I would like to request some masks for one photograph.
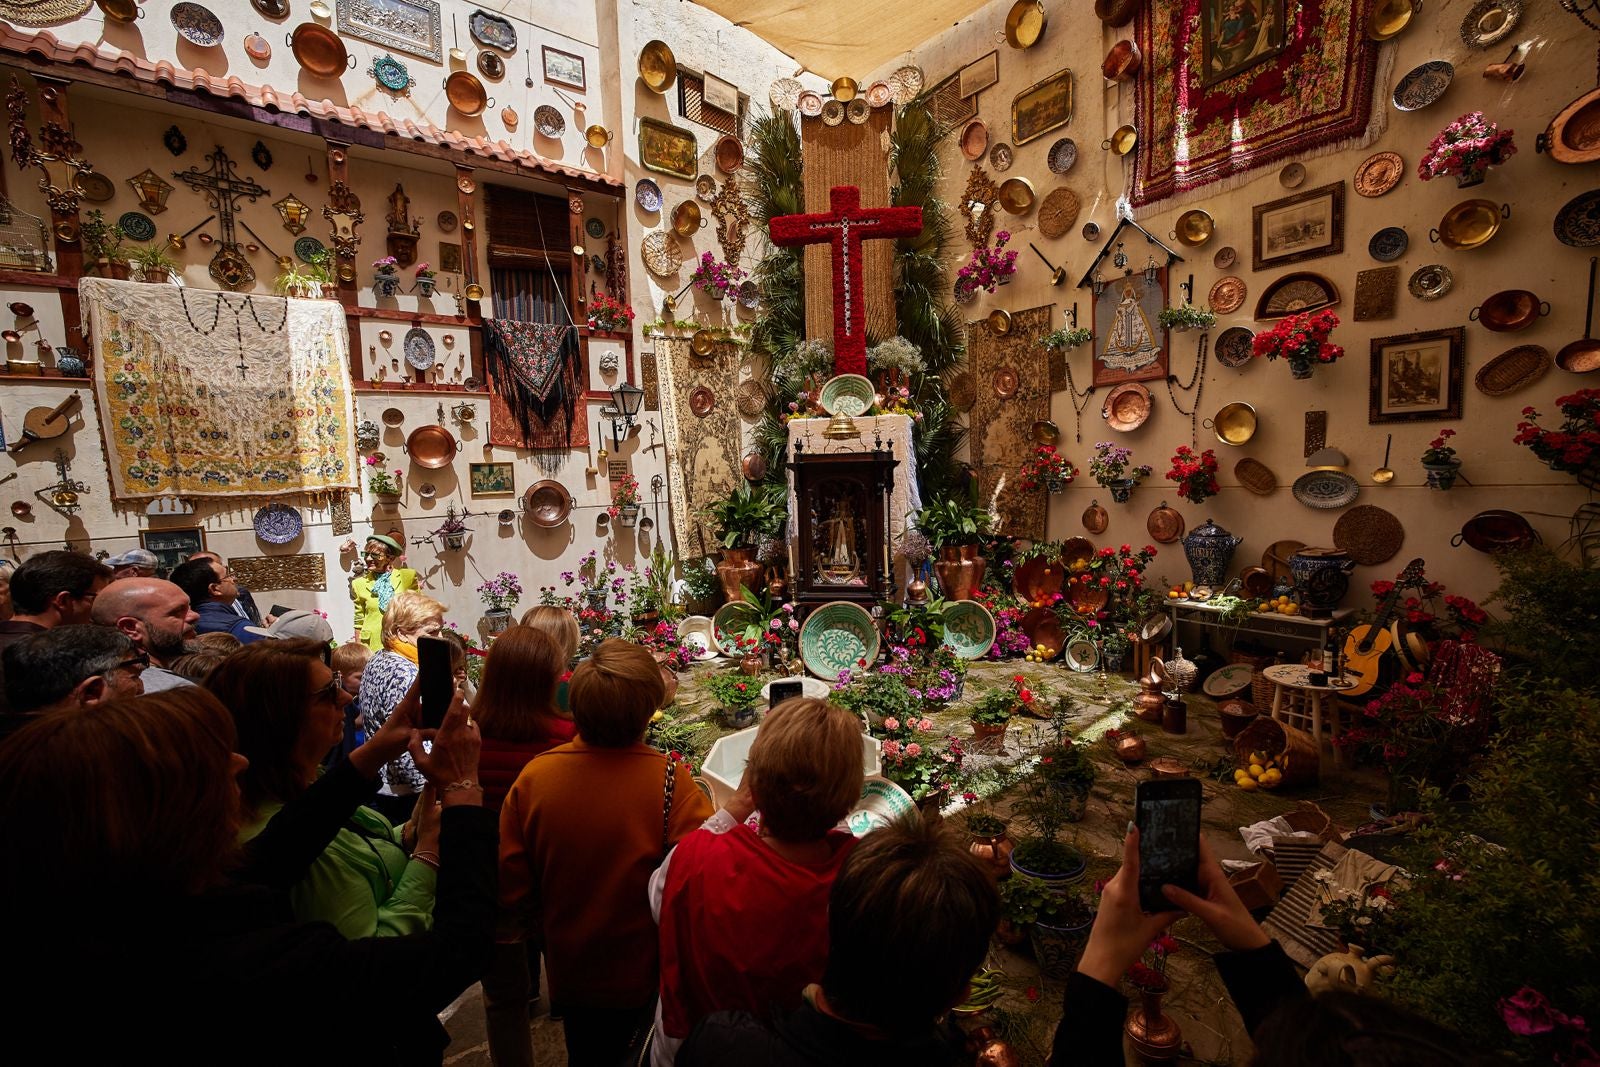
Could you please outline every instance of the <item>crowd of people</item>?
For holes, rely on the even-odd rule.
[[[38,553],[0,579],[0,657],[5,705],[0,755],[0,894],[12,920],[4,937],[9,1052],[20,1062],[86,1062],[149,1053],[166,1062],[440,1064],[449,1040],[438,1013],[480,980],[493,1060],[500,1067],[533,1063],[530,1017],[541,1011],[541,972],[573,1066],[951,1065],[968,1061],[948,1014],[986,958],[1001,909],[994,880],[951,835],[913,818],[855,838],[839,826],[862,792],[860,720],[822,699],[792,698],[767,712],[736,795],[717,810],[684,766],[642,740],[667,691],[660,666],[645,647],[611,638],[577,663],[577,623],[561,609],[537,607],[493,642],[474,690],[460,639],[455,697],[438,729],[420,729],[417,641],[449,633],[441,604],[413,588],[386,597],[375,652],[365,637],[341,643],[314,612],[253,620],[223,559],[193,558],[163,579],[62,551]],[[1311,1000],[1288,959],[1245,909],[1203,840],[1200,896],[1167,886],[1172,910],[1151,916],[1138,907],[1138,835],[1129,825],[1120,871],[1107,885],[1077,971],[1067,983],[1050,1064],[1122,1064],[1123,975],[1158,934],[1187,913],[1207,925],[1226,949],[1215,962],[1257,1044],[1257,1064],[1452,1064],[1473,1062],[1455,1036],[1375,999],[1334,993]]]

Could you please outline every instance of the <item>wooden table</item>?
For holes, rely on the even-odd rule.
[[[1310,679],[1310,669],[1303,664],[1280,664],[1265,668],[1262,674],[1275,685],[1270,717],[1279,722],[1309,732],[1320,746],[1325,713],[1329,727],[1329,736],[1335,767],[1343,768],[1342,753],[1337,741],[1340,729],[1337,695],[1350,685],[1314,685]]]

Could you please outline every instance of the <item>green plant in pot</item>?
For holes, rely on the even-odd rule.
[[[782,485],[753,485],[742,481],[740,486],[730,495],[706,508],[706,515],[715,526],[724,557],[715,566],[725,599],[729,601],[740,599],[740,587],[744,586],[758,592],[764,587],[764,569],[754,556],[762,539],[778,535],[786,515],[785,489]]]
[[[728,725],[738,729],[754,724],[756,706],[761,700],[760,685],[752,678],[735,671],[725,671],[711,676],[705,680],[705,688],[716,700]]]
[[[289,265],[283,267],[275,282],[277,290],[285,296],[316,299],[322,297],[325,289],[334,286],[335,278],[330,255],[325,250],[312,254],[306,262],[298,263],[288,261]]]
[[[1208,330],[1216,324],[1217,317],[1213,312],[1197,308],[1187,302],[1180,306],[1165,308],[1158,313],[1158,321],[1163,328],[1177,332],[1185,332],[1192,329]]]
[[[986,564],[981,551],[983,539],[993,524],[993,514],[977,502],[975,481],[965,499],[958,495],[929,503],[914,516],[914,524],[931,542],[940,554],[934,566],[945,600],[969,600],[981,585]]]
[[[125,279],[128,275],[128,261],[123,249],[124,235],[118,225],[106,219],[101,210],[95,209],[88,212],[80,227],[80,239],[85,259],[90,262],[102,276]]]
[[[135,248],[129,258],[132,264],[138,268],[143,281],[153,283],[166,283],[172,274],[178,270],[178,263],[168,255],[164,246],[159,243]]]
[[[1041,972],[1048,978],[1065,979],[1072,973],[1095,918],[1095,911],[1085,893],[1077,887],[1055,888],[1044,886],[1042,893],[1019,898],[1017,912],[1033,916],[1026,930]],[[1019,876],[1012,879],[1012,883],[1026,883],[1035,880]]]

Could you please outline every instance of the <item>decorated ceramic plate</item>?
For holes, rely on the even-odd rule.
[[[635,200],[639,207],[648,213],[659,213],[662,207],[663,199],[659,185],[652,179],[645,178],[637,181],[635,191]]]
[[[879,776],[865,777],[858,805],[846,816],[845,823],[852,835],[859,838],[887,826],[911,812],[916,806],[910,795],[893,782]]]
[[[865,414],[874,404],[875,391],[871,380],[861,375],[847,374],[834,377],[824,385],[819,396],[820,406],[829,414],[853,417]]]
[[[1449,268],[1441,264],[1427,264],[1417,269],[1410,277],[1407,290],[1416,298],[1429,301],[1439,299],[1450,291],[1453,284],[1453,275]]]
[[[737,302],[741,308],[752,311],[760,308],[761,294],[759,286],[752,279],[742,282],[737,294]]]
[[[805,117],[817,117],[823,112],[824,103],[822,97],[814,91],[807,90],[800,93],[796,101],[798,110]]]
[[[1595,189],[1580,194],[1565,204],[1558,212],[1554,220],[1554,234],[1563,244],[1574,247],[1585,247],[1600,245],[1600,189]]]
[[[254,514],[253,525],[257,538],[265,543],[277,545],[286,544],[299,537],[303,529],[303,521],[298,510],[287,505],[276,503],[261,508]]]
[[[302,236],[296,240],[293,246],[294,253],[302,262],[311,263],[326,252],[325,246],[317,238],[310,236]]]
[[[597,217],[591,217],[585,221],[585,231],[590,238],[597,239],[603,238],[606,234],[606,227],[604,222]]]
[[[737,640],[745,636],[750,628],[761,625],[760,610],[742,599],[723,604],[712,617],[712,639],[718,652],[727,656],[738,655]]]
[[[1238,369],[1248,364],[1253,357],[1252,345],[1254,334],[1250,329],[1240,326],[1226,328],[1217,338],[1215,349],[1218,362],[1231,369]]]
[[[207,8],[197,3],[184,2],[173,5],[170,14],[172,24],[183,39],[198,47],[212,47],[220,44],[224,38],[224,27],[219,17]]]
[[[976,660],[986,655],[993,645],[997,632],[996,622],[992,614],[980,603],[971,600],[947,601],[943,612],[945,628],[943,643],[954,651],[956,655],[965,660]]]
[[[838,99],[829,99],[824,103],[820,113],[823,124],[830,127],[838,126],[844,122],[846,114],[846,104]]]
[[[693,648],[697,660],[705,660],[715,658],[718,654],[713,637],[713,624],[711,618],[701,615],[685,617],[679,624],[679,636],[681,642]]]
[[[414,327],[405,334],[403,348],[407,364],[418,370],[426,370],[433,366],[436,352],[433,339],[427,332],[419,327]]]
[[[1454,66],[1445,60],[1433,60],[1415,67],[1404,76],[1395,87],[1392,100],[1396,110],[1409,112],[1422,109],[1436,102],[1443,96],[1453,80]]]
[[[118,228],[124,236],[133,241],[144,242],[152,240],[156,234],[156,226],[150,218],[142,213],[133,211],[122,214],[118,221]]]
[[[369,72],[379,86],[392,93],[402,93],[408,90],[414,83],[413,79],[405,65],[391,56],[385,55],[375,59]]]
[[[558,110],[551,105],[545,104],[536,107],[533,114],[535,129],[541,136],[551,139],[558,139],[564,134],[566,126],[565,120]]]
[[[92,203],[104,203],[110,201],[115,195],[115,184],[106,176],[98,172],[91,171],[78,173],[73,179],[73,184],[84,199]]]
[[[1206,678],[1201,688],[1206,695],[1222,698],[1230,696],[1249,688],[1252,683],[1253,667],[1247,663],[1234,663],[1220,668]]]
[[[1001,142],[993,145],[989,151],[989,159],[990,167],[996,172],[1004,172],[1010,168],[1014,160],[1013,148],[1008,144]]]
[[[1360,485],[1352,475],[1340,470],[1312,470],[1298,477],[1292,485],[1293,497],[1306,506],[1321,510],[1341,509],[1354,501],[1360,493]]]
[[[804,87],[799,81],[793,78],[782,78],[773,82],[769,88],[769,101],[775,110],[795,110]]]
[[[835,601],[820,606],[813,610],[804,622],[800,634],[800,649],[803,663],[811,673],[830,682],[837,681],[843,671],[858,673],[870,667],[877,660],[880,639],[878,631],[867,611],[859,605],[842,601]]]
[[[1398,259],[1405,254],[1409,245],[1409,236],[1402,227],[1391,226],[1378,230],[1369,241],[1369,253],[1373,259],[1383,262],[1391,262]]]
[[[976,397],[975,385],[972,374],[967,371],[962,371],[949,380],[948,395],[951,403],[959,411],[964,413],[971,410],[975,403]]]
[[[1064,654],[1064,663],[1075,672],[1084,673],[1093,671],[1099,663],[1099,653],[1095,643],[1087,638],[1080,637],[1067,644]]]
[[[1231,246],[1224,246],[1213,256],[1213,265],[1220,270],[1226,270],[1232,267],[1237,260],[1237,251]]]
[[[1052,144],[1047,157],[1048,168],[1055,174],[1066,174],[1076,162],[1078,152],[1076,144],[1071,138],[1063,137]]]

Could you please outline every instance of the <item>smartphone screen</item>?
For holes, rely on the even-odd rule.
[[[279,617],[288,613],[291,609],[282,605],[274,604],[270,610],[270,614],[275,617]]]
[[[439,638],[420,637],[417,641],[419,672],[419,693],[423,721],[418,725],[423,729],[437,729],[448,711],[454,691],[454,681],[451,663],[451,651],[449,643]]]
[[[774,707],[786,700],[804,695],[804,684],[802,680],[792,681],[775,681],[769,684],[768,690],[769,698],[769,708]]]
[[[1198,893],[1198,881],[1201,784],[1197,778],[1139,782],[1136,793],[1136,824],[1140,834],[1140,870],[1139,891],[1141,907],[1149,913],[1173,910],[1173,905],[1162,895],[1161,886],[1169,883]]]

